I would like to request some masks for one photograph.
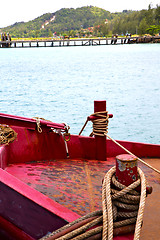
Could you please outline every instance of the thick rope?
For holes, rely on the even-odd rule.
[[[93,124],[93,133],[92,131],[91,135],[104,136],[104,133],[107,133],[108,124],[109,120],[109,116],[107,111],[103,111],[101,112],[97,112],[92,114],[91,116],[94,116],[95,118],[96,119],[92,120]],[[88,121],[88,117],[80,132],[79,133],[80,136],[86,126],[89,120]]]
[[[117,182],[115,178],[115,167],[112,167],[105,176],[103,183],[102,190],[102,200],[103,216],[99,216],[95,219],[89,219],[89,221],[82,226],[77,229],[73,230],[69,229],[70,227],[75,225],[83,221],[88,218],[88,215],[81,218],[65,226],[59,230],[52,233],[48,236],[41,238],[41,240],[47,239],[51,240],[55,239],[60,240],[65,240],[69,239],[80,240],[85,239],[98,234],[102,232],[102,240],[112,240],[114,233],[114,228],[128,225],[136,223],[134,238],[134,240],[139,240],[145,203],[146,193],[146,182],[145,177],[142,171],[138,167],[138,171],[140,178],[135,182],[127,187],[122,184]],[[97,117],[93,122],[93,134],[99,136],[107,136],[108,116],[108,112],[100,112],[90,115]],[[133,189],[140,185],[141,183],[141,197],[138,192]],[[102,226],[91,229],[90,228],[96,225],[102,221],[103,217],[103,228]],[[117,210],[118,208],[131,210],[131,212],[122,212],[122,209],[119,213]],[[88,121],[88,119],[80,132],[81,133],[86,125]],[[56,235],[62,232],[62,234],[60,237],[56,237]],[[111,183],[115,185],[116,189],[111,187]],[[64,229],[67,230],[68,228],[68,233],[63,233]],[[122,189],[120,191],[116,190],[117,188]],[[118,220],[122,218],[123,220]]]
[[[97,136],[105,136],[107,137],[124,150],[131,155],[135,157],[142,163],[150,168],[160,174],[160,171],[153,167],[149,164],[144,161],[136,156],[131,152],[120,144],[115,140],[108,135],[108,128],[109,116],[107,111],[102,111],[104,112],[97,112],[91,115],[97,117],[97,119],[93,120],[92,119],[93,125],[93,131],[90,136],[94,135]],[[88,121],[86,121],[79,135],[80,135],[86,125]]]
[[[79,240],[85,239],[93,236],[102,233],[102,240],[112,240],[114,233],[114,229],[136,223],[136,227],[135,231],[134,240],[139,240],[145,202],[146,192],[146,181],[143,173],[138,167],[138,171],[140,178],[129,186],[127,187],[117,181],[115,177],[115,167],[112,167],[106,174],[103,182],[102,191],[102,202],[103,214],[101,210],[97,211],[82,217],[68,224],[54,232],[40,239],[43,240],[47,239],[52,240],[56,239],[59,240],[66,240],[70,239]],[[134,190],[133,189],[140,185],[141,183],[141,194]],[[98,224],[102,223],[103,221],[103,226],[93,227]],[[122,209],[127,209],[132,210],[129,212],[123,211]],[[123,201],[126,197],[127,203],[126,205]],[[116,190],[117,186],[121,190],[119,191]],[[116,186],[111,188],[111,184],[112,185]],[[121,211],[118,211],[120,207]],[[138,212],[138,217],[136,216]],[[64,230],[68,230],[67,232]]]
[[[58,240],[76,239],[74,240],[85,239],[81,237],[76,235],[81,234],[90,228],[102,222],[102,216],[101,216],[86,224],[72,232],[65,235],[59,238],[56,239]],[[86,235],[84,235],[82,236],[86,238]],[[75,237],[76,236],[78,237]],[[76,238],[73,238],[74,237]]]
[[[140,168],[138,168],[138,171],[141,181],[139,179],[135,182],[130,185],[130,186],[126,187],[122,190],[120,192],[116,191],[113,193],[115,191],[112,191],[111,186],[111,179],[114,178],[114,182],[115,181],[115,177],[113,177],[116,169],[115,167],[112,167],[108,172],[105,177],[103,182],[102,193],[102,197],[103,217],[103,232],[102,239],[105,240],[112,240],[113,238],[113,228],[114,222],[113,224],[113,219],[112,208],[113,210],[112,204],[120,207],[121,208],[125,208],[125,204],[121,203],[120,204],[120,206],[118,200],[114,201],[116,199],[122,200],[121,199],[122,195],[125,199],[128,194],[126,193],[133,194],[133,189],[140,185],[140,182],[141,184],[141,197],[137,196],[138,194],[137,192],[135,197],[134,195],[129,196],[130,201],[132,204],[132,200],[135,204],[135,200],[138,204],[138,198],[140,201],[138,213],[138,217],[137,218],[135,231],[134,240],[138,240],[140,237],[140,233],[142,222],[145,203],[146,193],[146,180],[144,175]],[[117,217],[125,217],[129,218],[132,217],[137,216],[137,211],[132,211],[134,212],[128,213],[126,212],[117,214]],[[132,209],[131,207],[128,208],[133,210],[137,210],[138,207],[134,204]],[[127,222],[128,218],[126,221]]]
[[[9,143],[14,141],[17,137],[17,134],[13,129],[6,125],[0,125],[0,145],[6,144],[10,144]]]
[[[67,229],[72,226],[86,219],[88,219],[95,216],[99,216],[102,215],[102,210],[98,210],[96,211],[95,211],[86,215],[81,217],[82,218],[79,218],[74,221],[67,224],[48,235],[44,237],[43,237],[39,240],[43,240],[48,239],[48,238],[53,236],[62,231]]]
[[[95,135],[96,136],[105,136],[107,137],[129,154],[135,157],[142,163],[151,169],[160,174],[160,171],[144,161],[140,158],[136,156],[131,152],[120,144],[118,142],[108,135],[108,128],[109,116],[107,111],[102,111],[104,112],[98,112],[91,115],[97,117],[97,119],[93,120],[92,119],[93,125],[93,132],[89,135],[91,136]],[[87,119],[79,134],[80,135],[84,129],[87,124],[88,120]]]
[[[145,205],[146,193],[146,181],[145,176],[141,169],[139,168],[138,167],[138,172],[140,176],[141,180],[141,195],[139,208],[138,212],[138,216],[137,218],[135,231],[134,240],[138,240],[140,237],[140,233],[142,224],[144,209]]]
[[[114,172],[115,174],[116,168],[117,167],[112,167],[105,176],[103,183],[102,190],[102,200],[103,218],[103,228],[102,239],[111,239],[113,236],[113,219],[112,208],[111,191],[111,179]]]
[[[40,120],[46,120],[44,118],[34,117],[32,118],[36,120],[37,127],[37,131],[40,133],[42,133],[42,129],[40,124]]]
[[[160,171],[149,164],[144,161],[138,157],[136,156],[131,152],[120,144],[115,140],[112,138],[106,133],[104,133],[107,137],[120,147],[124,150],[129,154],[135,157],[142,163],[151,169],[160,174]]]
[[[91,115],[92,116],[96,117],[98,119],[92,120],[93,124],[93,135],[99,136],[103,136],[105,135],[103,134],[108,132],[108,128],[109,116],[107,111],[102,111],[104,112],[97,112]]]

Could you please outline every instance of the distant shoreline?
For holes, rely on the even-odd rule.
[[[160,43],[160,36],[154,36],[148,37],[150,36],[136,37],[133,36],[119,37],[115,35],[109,38],[79,38],[73,39],[69,38],[61,39],[46,38],[40,39],[34,39],[30,40],[30,38],[26,40],[26,39],[11,40],[11,41],[8,40],[4,41],[0,41],[0,48],[18,48],[45,47],[63,47],[67,46],[71,47],[76,46],[86,46],[115,45],[129,44],[156,43]]]
[[[29,41],[35,41],[33,40],[37,41],[54,40],[78,40],[87,39],[85,40],[90,39],[101,39],[112,38],[112,36],[104,37],[98,37],[94,36],[96,37],[84,37],[78,38],[80,37],[74,38],[70,37],[69,39],[65,38],[65,39],[59,37],[53,38],[55,37],[47,37],[31,38],[25,38],[27,37],[23,38],[24,37],[20,38],[12,38],[12,41],[24,41],[22,40],[26,41],[24,40]],[[159,39],[160,35],[156,34],[158,35],[152,36],[148,34],[145,35],[141,35],[143,36],[137,35],[132,35],[132,38],[137,37],[142,38],[147,37],[145,38],[152,37],[154,38],[155,36],[156,38],[158,37]],[[124,38],[127,36],[118,36],[118,38]]]

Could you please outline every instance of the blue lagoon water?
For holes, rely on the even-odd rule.
[[[42,117],[50,120],[54,122],[65,122],[71,126],[71,133],[78,134],[88,115],[92,114],[94,110],[93,103],[94,100],[107,100],[107,110],[115,116],[109,121],[109,135],[116,139],[156,143],[160,144],[160,44],[134,44],[136,45],[93,46],[45,48],[24,48],[0,49],[0,112],[27,117]],[[89,124],[84,131],[83,135],[89,135],[91,131],[91,124]]]

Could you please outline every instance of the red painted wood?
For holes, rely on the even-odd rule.
[[[0,163],[1,168],[6,168],[7,164],[24,162],[37,161],[49,160],[67,158],[65,146],[63,138],[57,134],[44,130],[41,134],[36,131],[27,130],[26,128],[18,127],[12,127],[18,133],[17,140],[7,146],[1,146],[0,149],[1,154]],[[66,144],[68,145],[70,158],[96,159],[96,142],[95,138],[81,136],[71,135],[71,140]],[[140,157],[160,157],[160,145],[139,143],[133,142],[121,141],[117,141],[121,144],[134,154]],[[126,152],[110,140],[105,141],[107,149],[107,157],[114,157],[120,154],[124,154]]]
[[[13,143],[9,144],[9,150],[11,154],[10,155],[8,159],[8,164],[10,163],[34,161],[39,161],[60,158],[66,158],[66,151],[64,141],[62,136],[55,133],[51,132],[44,128],[42,133],[38,133],[38,131],[32,131],[28,129],[20,127],[15,126],[11,127],[14,129],[17,134],[17,139]]]
[[[114,240],[133,240],[134,236],[131,232],[130,234],[126,234],[121,236],[116,236],[115,235]]]
[[[127,149],[134,154],[139,157],[160,157],[160,145],[156,144],[143,143],[137,142],[124,141],[116,140],[119,143]],[[126,153],[123,149],[118,146],[113,142],[111,140],[107,139],[107,157],[115,157],[118,155],[122,154],[126,154]]]
[[[35,131],[36,125],[35,120],[8,115],[0,114],[0,123],[8,124],[11,125],[18,134],[17,140],[7,146],[0,146],[0,168],[0,182],[15,193],[13,195],[19,194],[23,197],[42,207],[51,213],[57,215],[63,220],[72,221],[79,217],[79,215],[71,211],[71,207],[66,208],[45,196],[39,192],[28,186],[21,181],[2,170],[6,168],[9,164],[24,163],[27,167],[27,162],[33,161],[36,166],[37,162],[46,160],[54,162],[54,158],[60,161],[62,159],[66,160],[66,169],[69,169],[69,162],[66,158],[66,152],[63,138],[57,134],[50,132],[50,126],[48,122],[43,124],[43,120],[42,123],[43,132],[41,134]],[[97,179],[96,172],[102,162],[95,160],[92,162],[93,159],[103,159],[105,155],[103,151],[107,145],[107,155],[108,161],[103,163],[108,167],[113,166],[113,157],[126,152],[110,140],[102,141],[103,137],[97,138],[86,137],[74,135],[71,135],[71,139],[68,143],[69,154],[71,159],[77,159],[78,175],[80,175],[84,172],[87,172],[86,184],[90,190],[92,189],[91,178]],[[123,141],[117,141],[120,143],[130,151],[139,157],[160,157],[160,145],[148,144]],[[105,101],[96,101],[95,111],[106,111],[106,105]],[[83,170],[79,164],[78,159],[89,159],[84,161],[85,167]],[[72,200],[72,189],[68,187],[66,193]],[[122,237],[117,237],[114,239],[132,239],[132,237],[124,236]],[[8,190],[7,201],[11,196]],[[20,173],[14,167],[14,169],[17,175]],[[5,208],[1,205],[3,212]],[[51,126],[57,126],[55,123]],[[64,127],[58,124],[58,127]],[[0,197],[1,195],[3,191],[0,191]],[[77,196],[78,190],[74,197]],[[70,170],[74,171],[74,167]],[[102,182],[100,178],[98,182]],[[61,187],[63,191],[63,183]],[[5,214],[9,214],[8,210]],[[94,192],[97,196],[97,191]],[[99,150],[100,148],[100,152],[96,152]],[[91,164],[88,164],[90,160]],[[11,171],[11,174],[15,173]],[[97,189],[95,186],[93,189]],[[12,216],[8,215],[6,216],[10,217]],[[71,179],[67,181],[72,181]],[[91,172],[90,166],[92,170]]]
[[[21,181],[5,171],[1,169],[0,170],[0,181],[15,191],[19,193],[25,197],[36,203],[42,207],[46,208],[49,211],[55,214],[61,218],[64,219],[69,222],[73,221],[79,217],[79,215],[66,208],[49,198],[32,188],[31,188],[27,185]]]
[[[31,129],[36,129],[37,125],[36,122],[36,120],[32,118],[28,118],[17,116],[1,113],[0,114],[0,124],[3,124],[16,126],[23,127]],[[65,125],[63,124],[55,123],[44,120],[40,120],[40,125],[43,127],[50,127],[58,129],[62,129],[65,130]]]
[[[7,165],[7,164],[24,162],[49,160],[67,158],[65,146],[63,138],[57,134],[50,132],[44,130],[41,134],[36,131],[32,131],[21,127],[12,127],[18,133],[17,140],[7,146],[1,146],[0,149],[1,155],[0,162],[0,166],[4,169]],[[68,145],[70,158],[96,159],[96,149],[95,145],[96,143],[95,138],[81,136],[71,135],[71,140],[66,144]],[[140,157],[160,157],[160,145],[148,144],[132,142],[122,141],[117,141],[121,144],[134,154]],[[107,149],[107,157],[114,157],[120,154],[124,154],[126,152],[110,140],[105,141]]]
[[[96,146],[96,159],[101,160],[106,160],[106,139],[105,135],[104,137],[99,136],[95,136]],[[106,111],[106,101],[94,101],[94,113],[104,111]]]
[[[91,115],[90,117],[89,115],[87,119],[90,121],[97,119],[99,119],[99,117],[93,116]],[[113,118],[113,114],[108,114],[109,116],[109,118]]]
[[[27,234],[28,234],[34,238],[38,239],[50,232],[54,231],[58,228],[63,226],[69,222],[76,219],[80,216],[75,213],[42,194],[11,175],[4,171],[0,169],[0,190],[1,188],[0,197],[0,216],[6,219],[18,228],[22,229]]]
[[[34,240],[34,238],[33,238],[27,234],[19,228],[18,228],[13,224],[2,217],[0,215],[0,239],[3,240],[3,236],[5,239],[9,239],[11,238],[13,240]]]
[[[7,166],[8,153],[8,149],[9,149],[7,145],[3,145],[1,146],[0,147],[0,168],[5,169]]]

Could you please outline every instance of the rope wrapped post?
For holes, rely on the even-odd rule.
[[[129,155],[119,155],[117,157],[118,161],[122,161],[122,164],[118,162],[117,164],[118,172],[115,166],[110,169],[106,174],[104,178],[102,189],[102,210],[98,210],[94,212],[80,218],[71,223],[68,224],[46,236],[45,236],[39,240],[55,240],[66,240],[70,239],[79,240],[92,239],[113,240],[113,237],[118,235],[134,232],[135,229],[134,240],[139,240],[142,223],[146,194],[146,180],[144,174],[141,169],[137,167],[136,161],[137,161],[136,157]],[[126,171],[126,175],[123,182],[123,179],[120,175],[120,173]],[[137,175],[137,179],[131,177],[135,174],[135,171]],[[141,188],[141,193],[138,188],[138,187]],[[131,179],[128,181],[127,176]],[[120,182],[115,179],[118,178]],[[122,166],[123,163],[126,166]],[[127,185],[129,186],[125,186],[124,183]]]
[[[106,160],[107,147],[106,144],[106,136],[101,136],[95,135],[96,152],[96,159],[99,160]],[[107,111],[106,110],[106,101],[104,100],[100,101],[94,101],[94,113],[99,112]]]
[[[143,183],[141,182],[141,190],[140,187],[136,188],[137,191],[141,193],[139,206],[137,219],[135,227],[135,231],[134,240],[135,240],[139,239],[140,235],[141,228],[142,224],[143,215],[145,203],[146,191],[146,182],[143,172],[137,167],[138,161],[137,157],[133,155],[127,154],[121,154],[116,157],[116,172],[115,177],[118,182],[123,185],[124,185],[129,188],[134,184],[139,181],[138,178],[138,173],[141,178],[141,181],[142,181],[143,178]],[[133,213],[133,209],[131,210],[127,209],[127,214],[131,214]],[[119,210],[121,213],[121,207],[123,206],[120,206]],[[118,204],[117,207],[119,206]]]

